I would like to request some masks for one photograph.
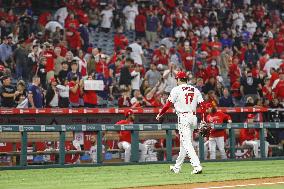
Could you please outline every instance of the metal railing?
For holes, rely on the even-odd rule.
[[[95,124],[90,125],[32,125],[28,126],[24,125],[0,125],[0,132],[21,132],[21,142],[20,161],[20,167],[29,167],[27,163],[27,154],[28,132],[59,132],[59,165],[63,166],[65,163],[65,156],[66,152],[65,147],[65,138],[66,132],[80,132],[91,131],[96,132],[97,140],[97,164],[100,165],[103,163],[102,154],[102,150],[103,132],[108,131],[116,131],[127,130],[131,131],[131,162],[138,162],[139,158],[139,131],[165,131],[166,137],[166,161],[171,163],[172,159],[172,131],[177,129],[177,124],[145,124],[123,125],[115,125],[111,124],[107,125]],[[235,144],[236,140],[235,135],[235,129],[248,128],[255,128],[259,129],[260,135],[260,146],[261,158],[265,158],[265,129],[277,129],[284,128],[284,122],[276,123],[278,122],[270,122],[266,123],[256,123],[252,124],[242,123],[220,124],[212,124],[212,128],[219,129],[229,129],[229,141],[230,159],[235,159]],[[203,137],[199,136],[199,156],[201,160],[204,160],[204,141]]]

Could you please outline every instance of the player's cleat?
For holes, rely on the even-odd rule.
[[[196,166],[198,167],[194,167],[194,170],[190,173],[193,174],[201,174],[202,172],[202,167],[200,166]]]
[[[180,171],[180,169],[179,169],[174,166],[170,166],[170,171],[175,172],[173,173],[178,174]]]

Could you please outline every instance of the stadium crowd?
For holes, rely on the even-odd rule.
[[[17,107],[21,108],[32,107],[97,107],[108,106],[131,107],[157,107],[163,105],[172,88],[176,86],[175,75],[180,69],[186,71],[190,79],[190,83],[198,87],[204,95],[205,99],[223,107],[246,106],[282,107],[284,96],[284,43],[283,2],[275,1],[240,0],[236,1],[200,0],[193,1],[189,0],[178,1],[172,0],[160,1],[156,0],[146,1],[139,1],[129,0],[124,6],[122,1],[112,0],[108,1],[88,0],[71,0],[67,1],[54,1],[57,11],[49,10],[33,11],[32,1],[10,1],[10,7],[0,9],[1,44],[0,49],[1,101],[1,107]],[[109,33],[115,30],[114,40],[113,54],[106,54],[92,39],[92,33]],[[86,80],[104,80],[104,90],[94,90],[86,89]],[[133,32],[136,37],[134,41],[130,41],[124,33]]]
[[[0,55],[0,91],[1,107],[9,108],[80,107],[160,107],[164,105],[172,88],[176,86],[175,74],[179,71],[185,71],[190,79],[190,83],[198,88],[202,93],[206,101],[211,103],[213,107],[249,106],[279,108],[284,106],[284,1],[234,0],[130,0],[126,1],[112,0],[91,0],[43,1],[17,0],[19,1],[0,2],[0,32],[1,36]],[[93,39],[94,34],[104,36],[114,33],[112,53],[106,52]],[[262,116],[249,115],[246,122],[262,121]],[[269,121],[281,121],[282,117],[278,113],[273,115]],[[129,33],[136,35],[134,41],[128,38]],[[51,5],[52,9],[45,9],[44,5]],[[254,132],[249,140],[256,139]],[[34,2],[41,2],[35,7]],[[259,144],[251,143],[253,147]],[[254,156],[258,153],[256,148]]]

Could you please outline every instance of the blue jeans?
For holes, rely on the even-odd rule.
[[[22,79],[24,75],[24,69],[22,65],[18,65],[17,63],[16,68],[16,75],[17,79]]]
[[[173,29],[170,27],[163,27],[163,37],[172,37],[173,35]]]

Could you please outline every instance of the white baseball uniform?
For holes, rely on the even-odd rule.
[[[192,142],[192,135],[193,129],[197,128],[197,123],[196,110],[198,104],[203,102],[202,95],[198,89],[190,85],[186,84],[182,84],[173,88],[168,99],[174,106],[176,113],[178,116],[178,128],[180,136],[180,150],[179,155],[176,161],[175,168],[180,169],[184,160],[187,154],[190,159],[191,164],[194,168],[200,166],[200,162],[198,157],[194,149]]]

